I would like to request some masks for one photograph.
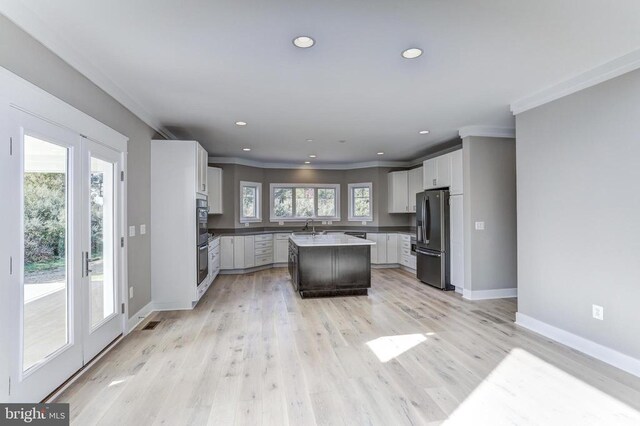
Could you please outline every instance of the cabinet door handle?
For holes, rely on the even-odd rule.
[[[436,186],[437,184],[437,179],[433,179],[433,185]]]

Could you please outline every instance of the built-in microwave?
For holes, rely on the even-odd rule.
[[[208,204],[206,198],[200,198],[196,200],[196,208],[197,230],[197,236],[198,246],[208,243]]]

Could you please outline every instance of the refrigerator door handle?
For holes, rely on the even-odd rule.
[[[423,227],[425,234],[425,243],[429,243],[430,239],[431,221],[430,202],[428,197],[427,196],[425,203],[425,207],[423,211],[423,213],[426,217]]]
[[[419,254],[424,255],[431,257],[435,257],[439,258],[443,255],[430,252],[426,252],[418,249],[418,250],[415,251]]]
[[[421,241],[419,242],[426,243],[426,231],[425,233],[426,224],[425,220],[426,220],[425,214],[426,206],[426,197],[421,200],[421,218],[422,222],[421,233]]]

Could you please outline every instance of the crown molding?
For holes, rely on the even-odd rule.
[[[484,137],[507,138],[515,138],[515,128],[508,128],[485,126],[467,126],[459,129],[459,135],[461,138],[470,137]]]
[[[133,98],[101,71],[71,47],[69,43],[59,36],[21,0],[3,0],[0,6],[2,14],[60,58],[121,104],[142,121],[167,139],[177,139],[172,133],[163,127],[159,121],[154,117]]]
[[[511,112],[516,115],[574,93],[596,85],[603,82],[617,77],[640,68],[640,48],[629,53],[584,72],[564,81],[516,101],[511,104]]]
[[[359,169],[375,167],[408,167],[413,165],[414,161],[375,161],[351,163],[332,163],[314,164],[306,165],[297,163],[283,162],[265,162],[234,157],[214,157],[210,156],[208,159],[209,163],[222,164],[231,164],[268,169],[309,169],[332,170],[340,170]]]

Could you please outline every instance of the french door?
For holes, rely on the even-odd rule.
[[[123,327],[121,304],[122,253],[120,241],[123,223],[121,170],[124,155],[72,131],[11,107],[10,116],[13,139],[12,148],[10,201],[3,208],[10,221],[16,225],[9,238],[15,243],[10,286],[8,291],[10,324],[10,400],[17,402],[38,402],[63,383],[120,334]]]

